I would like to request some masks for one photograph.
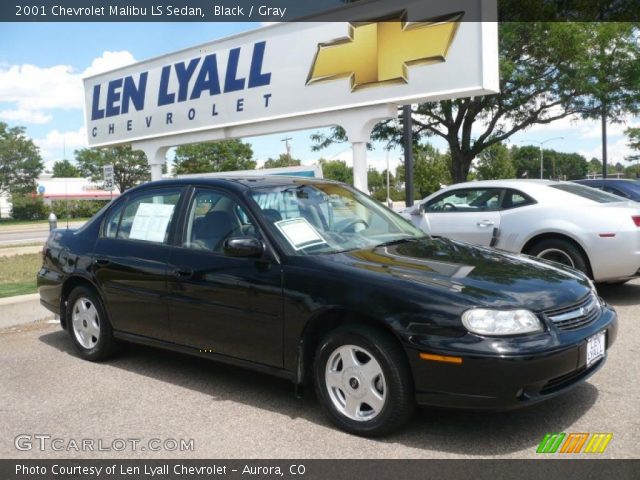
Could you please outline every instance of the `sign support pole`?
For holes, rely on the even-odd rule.
[[[273,134],[334,125],[340,125],[346,130],[347,137],[353,148],[354,187],[368,194],[367,174],[368,170],[367,161],[367,144],[370,140],[371,132],[377,123],[397,116],[397,106],[393,104],[383,104],[365,107],[355,107],[348,110],[336,112],[324,112],[292,118],[274,120],[267,122],[194,132],[173,135],[150,140],[142,140],[132,143],[132,149],[143,151],[151,168],[151,180],[158,180],[162,178],[162,168],[166,161],[165,155],[169,148],[181,145],[208,142],[236,138]]]
[[[164,146],[158,142],[154,142],[144,141],[146,142],[132,143],[132,150],[140,150],[144,152],[151,171],[151,181],[162,180],[162,171],[163,167],[166,163],[166,153],[170,147],[168,146]]]
[[[352,142],[353,158],[353,186],[357,189],[368,194],[368,177],[367,154],[367,146],[366,142]]]

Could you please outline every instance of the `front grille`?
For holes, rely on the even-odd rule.
[[[564,307],[546,311],[545,314],[553,323],[558,328],[562,330],[575,330],[592,324],[599,316],[601,312],[601,308],[598,298],[594,293],[590,293],[577,303]]]

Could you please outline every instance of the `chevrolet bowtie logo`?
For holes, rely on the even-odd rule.
[[[444,62],[450,46],[454,38],[463,13],[458,12],[445,17],[428,21],[408,23],[401,18],[393,21],[349,25],[349,36],[329,43],[320,44],[306,84],[348,77],[351,79],[351,87],[352,91],[368,86],[386,83],[408,83],[407,67],[412,65]]]

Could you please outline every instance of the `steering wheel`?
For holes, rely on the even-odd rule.
[[[457,207],[453,204],[448,202],[444,204],[442,208],[444,210],[457,210]]]
[[[365,220],[361,219],[357,219],[350,222],[341,229],[340,229],[338,233],[342,233],[346,232],[349,228],[353,227],[359,223],[363,224],[366,229],[369,225]]]

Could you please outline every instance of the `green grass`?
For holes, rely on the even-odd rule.
[[[0,257],[0,298],[18,295],[22,295],[36,292],[36,275],[42,264],[42,255],[38,253],[36,254],[27,254],[8,257]]]
[[[14,296],[31,294],[37,292],[36,280],[28,282],[22,282],[6,284],[0,284],[0,298],[10,297]]]

